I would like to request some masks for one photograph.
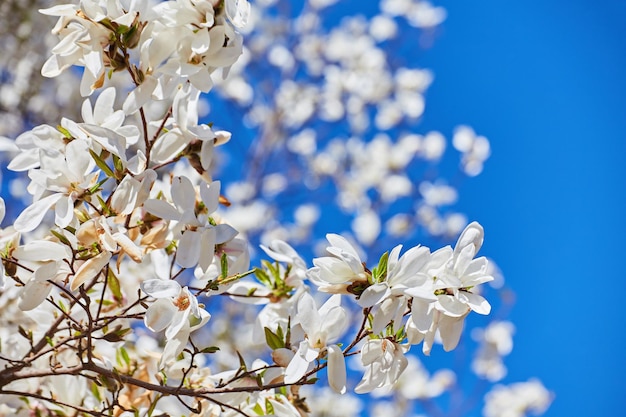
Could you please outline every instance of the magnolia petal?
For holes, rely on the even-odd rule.
[[[432,307],[433,303],[419,299],[412,299],[411,319],[412,323],[413,323],[419,332],[425,333],[429,329],[431,325],[433,320],[433,316]]]
[[[153,146],[151,152],[151,161],[158,163],[162,163],[174,158],[188,145],[188,140],[181,133],[179,129],[175,128],[159,137]]]
[[[216,234],[216,230],[213,228],[208,228],[201,232],[201,244],[200,242],[201,251],[198,264],[205,274],[209,267],[213,262],[215,255]]]
[[[208,171],[211,165],[213,157],[214,151],[214,145],[213,140],[204,140],[201,147],[200,158],[201,165],[204,170]]]
[[[25,233],[33,230],[40,225],[48,211],[54,205],[63,197],[63,193],[56,193],[37,201],[32,204],[23,211],[14,222],[14,228],[19,232]]]
[[[209,214],[214,213],[217,209],[219,204],[219,200],[221,185],[221,181],[215,181],[210,184],[202,184],[200,187],[200,192],[201,198],[206,207]]]
[[[55,204],[55,224],[61,228],[67,227],[71,222],[74,217],[74,199],[70,196],[64,196]]]
[[[491,310],[491,306],[485,298],[480,295],[468,292],[461,293],[466,297],[467,301],[467,305],[474,311],[479,314],[485,315],[489,314]]]
[[[201,252],[201,232],[188,230],[184,232],[179,241],[176,253],[176,261],[182,268],[191,268],[196,266],[199,260]]]
[[[289,349],[285,348],[279,348],[272,351],[272,358],[274,362],[278,365],[282,367],[287,367],[294,356],[294,352]]]
[[[198,311],[199,315],[197,316],[191,315],[189,318],[189,331],[191,332],[203,326],[210,320],[211,316],[212,315],[205,310],[199,307]]]
[[[247,0],[225,0],[225,7],[226,13],[228,18],[231,22],[236,28],[241,28],[245,27],[248,21],[250,13],[250,5]]]
[[[116,88],[112,87],[108,87],[101,92],[98,97],[94,106],[93,117],[94,115],[94,124],[102,124],[108,116],[113,115],[113,107],[115,103],[116,92]]]
[[[385,283],[379,283],[370,286],[363,291],[357,302],[361,307],[365,308],[370,307],[380,302],[384,297],[390,293],[388,285]]]
[[[312,336],[313,333],[318,331],[321,325],[320,316],[317,310],[316,304],[312,296],[308,293],[303,293],[298,301],[297,316],[304,331]]]
[[[180,213],[170,204],[162,200],[153,199],[149,199],[145,201],[143,206],[145,210],[154,215],[160,218],[168,220],[178,220],[180,217]]]
[[[165,336],[167,340],[175,338],[178,333],[183,329],[189,329],[190,308],[181,311],[178,307],[171,318],[171,321],[165,332]]]
[[[221,244],[232,241],[237,235],[238,231],[229,225],[224,223],[225,224],[219,224],[215,226],[216,236],[215,244]]]
[[[118,214],[126,215],[131,213],[135,207],[138,192],[142,184],[130,175],[126,175],[117,187],[111,198],[111,208]]]
[[[146,311],[144,318],[145,325],[151,330],[155,332],[159,332],[163,330],[168,326],[169,326],[177,310],[170,300],[161,298],[151,304]]]
[[[443,315],[441,317],[438,324],[439,332],[443,343],[444,349],[446,352],[453,350],[458,344],[461,336],[465,316],[457,317],[450,317]]]
[[[336,345],[332,345],[327,347],[328,357],[328,378],[329,386],[336,392],[343,395],[346,391],[346,382],[347,376],[344,356],[342,350]]]
[[[348,264],[339,259],[331,257],[324,257],[320,258],[315,258],[312,263],[318,268],[315,272],[319,281],[323,281],[332,284],[340,284],[358,278]],[[314,271],[314,267],[306,273],[310,276]]]
[[[298,350],[285,370],[285,376],[284,380],[286,384],[293,384],[299,381],[304,376],[308,369],[310,363],[316,359],[319,353],[315,350],[310,348],[307,341],[301,341]]]
[[[196,200],[196,194],[194,186],[188,178],[183,176],[178,176],[173,178],[171,188],[171,193],[172,199],[178,211],[182,213],[187,212],[194,212]]]
[[[110,129],[101,126],[85,124],[80,124],[79,128],[95,141],[108,151],[120,157],[125,164],[126,161],[126,138],[120,134]]]
[[[142,83],[129,94],[123,105],[123,110],[126,115],[131,115],[137,111],[150,99],[153,92],[157,86],[158,82],[156,78],[152,76],[147,76]]]
[[[159,363],[159,367],[162,368],[167,364],[171,364],[178,360],[176,359],[184,349],[187,344],[189,337],[190,331],[188,328],[184,328],[177,333],[174,337],[168,340],[165,347],[161,358]]]
[[[478,252],[481,247],[483,243],[484,237],[484,229],[479,223],[474,221],[467,226],[461,234],[455,246],[454,253],[456,255],[462,250],[466,247],[471,245],[473,248],[473,253],[472,257]]]
[[[172,298],[178,296],[182,289],[179,283],[171,280],[152,279],[144,281],[140,285],[142,291],[151,296],[155,298]]]
[[[438,298],[438,309],[447,316],[452,317],[460,317],[468,313],[469,308],[466,304],[462,302],[456,297],[449,295],[439,295]]]
[[[287,243],[281,240],[273,240],[270,244],[269,248],[263,245],[260,245],[261,249],[269,256],[277,261],[282,262],[289,264],[293,264],[298,263],[297,261],[301,259],[295,250]]]
[[[326,234],[327,241],[332,245],[330,246],[341,249],[341,251],[349,254],[356,259],[360,259],[359,255],[351,244],[342,236],[335,234]]]
[[[118,232],[111,235],[115,241],[123,250],[126,254],[130,256],[132,260],[138,263],[142,261],[143,257],[143,253],[142,249],[133,242],[128,236],[123,233]]]
[[[427,264],[430,259],[430,250],[426,247],[422,246],[418,246],[410,249],[401,257],[397,265],[391,272],[393,278],[388,278],[390,285],[396,284],[402,282],[407,286],[411,286],[414,281],[416,281],[417,273]]]
[[[361,353],[361,361],[364,366],[370,365],[374,362],[380,357],[382,350],[382,341],[379,339],[369,339],[363,346]]]
[[[35,261],[42,262],[53,260],[60,260],[65,258],[69,259],[71,256],[71,250],[66,246],[56,242],[40,240],[30,242],[23,246],[17,247],[13,253],[14,257],[22,261]]]
[[[84,283],[96,277],[104,268],[108,263],[111,258],[111,252],[104,251],[83,263],[77,271],[71,284],[71,290],[74,291]]]
[[[18,306],[22,311],[29,311],[39,306],[44,301],[51,291],[52,285],[47,282],[42,282],[32,279],[26,283],[20,295],[20,300]]]

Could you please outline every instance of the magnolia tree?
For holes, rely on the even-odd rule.
[[[0,231],[2,266],[0,277],[0,415],[13,416],[253,416],[257,415],[300,416],[412,415],[418,409],[431,415],[463,415],[485,394],[485,416],[518,416],[546,410],[551,397],[538,380],[488,388],[507,374],[502,360],[512,349],[513,325],[502,318],[511,301],[494,264],[478,254],[485,234],[481,225],[442,208],[455,202],[458,194],[434,170],[446,147],[441,133],[413,134],[424,108],[423,94],[432,80],[432,73],[386,56],[385,47],[401,40],[400,30],[411,30],[427,43],[446,12],[421,0],[383,0],[371,16],[353,17],[332,28],[322,17],[333,1],[311,0],[302,5],[266,0],[250,4],[245,0],[181,0],[163,1],[84,0],[40,10],[44,16],[58,17],[50,52],[40,71],[45,77],[68,80],[51,89],[67,100],[53,114],[61,117],[0,143],[10,157],[8,169],[18,174],[10,190],[17,196],[26,189],[26,207]],[[472,330],[477,354],[468,364],[481,383],[468,396],[451,369],[427,372],[431,349],[454,350],[461,341],[465,320],[471,313],[488,316],[492,306],[485,296],[502,310],[484,328]],[[478,176],[489,153],[489,141],[462,126],[454,134],[453,145],[461,154],[461,173]],[[5,110],[3,121],[28,112],[30,120],[46,119],[45,106],[32,106],[36,93],[6,88],[0,96],[28,104]],[[330,217],[346,222],[325,236],[322,252],[314,252],[317,236]],[[459,235],[454,246],[397,245],[420,238],[434,242]],[[20,77],[9,58],[2,77]],[[439,395],[450,393],[450,406],[444,413]],[[248,134],[255,140],[242,152]],[[5,202],[0,199],[0,216],[5,216]],[[38,33],[32,17],[28,29]],[[208,104],[222,110],[207,113]],[[67,98],[84,96],[81,104]]]

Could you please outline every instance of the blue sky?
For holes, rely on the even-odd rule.
[[[537,375],[557,396],[546,417],[619,415],[625,407],[624,318],[620,316],[625,285],[622,244],[626,228],[624,196],[626,173],[626,26],[626,1],[542,0],[510,1],[487,0],[469,2],[460,0],[441,3],[450,13],[433,47],[423,54],[420,64],[433,69],[436,79],[427,96],[427,106],[422,128],[440,130],[449,136],[456,124],[468,124],[491,140],[493,154],[482,175],[462,185],[460,207],[473,219],[479,220],[486,228],[486,242],[482,252],[496,259],[518,298],[511,318],[516,323],[515,349],[507,361],[511,383]]]

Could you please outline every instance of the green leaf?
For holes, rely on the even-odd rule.
[[[115,300],[119,304],[121,304],[123,300],[120,283],[118,279],[113,271],[113,268],[108,268],[107,282],[110,290]]]
[[[112,170],[111,169],[101,157],[92,150],[90,148],[89,152],[96,164],[108,177],[115,178],[115,176]]]
[[[99,202],[103,212],[105,215],[106,216],[112,215],[113,214],[111,210],[108,206],[106,202],[104,201],[100,195],[96,194],[96,198],[97,198]]]
[[[271,286],[271,281],[269,275],[263,270],[259,268],[255,268],[255,275],[258,280],[263,284],[267,286]]]
[[[377,266],[372,272],[372,276],[374,283],[379,283],[384,281],[387,275],[388,259],[389,253],[385,252],[381,257]]]
[[[71,244],[67,238],[62,234],[61,233],[54,230],[50,230],[51,234],[55,236],[60,241],[64,244],[68,246],[71,246]]]
[[[124,347],[120,347],[119,349],[119,353],[122,360],[127,366],[130,366],[130,358],[128,353]]]
[[[60,125],[57,125],[57,130],[64,135],[67,139],[71,139],[72,137],[71,133],[66,129]]]
[[[239,358],[240,366],[236,374],[236,376],[240,375],[243,372],[247,372],[247,366],[243,357],[239,351],[236,351],[238,358]]]
[[[279,349],[280,348],[284,348],[285,346],[284,340],[275,333],[271,331],[268,327],[265,327],[264,329],[266,341],[268,346],[273,350]]]
[[[91,384],[91,392],[92,394],[99,402],[102,401],[102,397],[101,399],[99,388],[97,383],[93,382]]]
[[[264,412],[260,404],[257,403],[253,408],[253,411],[258,415],[264,415]]]
[[[220,348],[216,346],[208,346],[210,347],[206,347],[201,350],[200,353],[214,353],[220,350]]]
[[[228,259],[226,253],[223,253],[220,260],[221,270],[221,276],[222,280],[225,280],[228,276]]]
[[[101,186],[108,181],[109,178],[107,177],[97,183],[88,190],[89,194],[94,194],[101,189]]]
[[[131,332],[131,328],[122,328],[122,326],[116,326],[116,328],[112,331],[106,334],[102,337],[105,340],[109,342],[119,342],[124,340],[124,336]]]
[[[116,155],[112,155],[113,159],[114,167],[117,173],[123,174],[124,170],[124,168],[122,160]]]

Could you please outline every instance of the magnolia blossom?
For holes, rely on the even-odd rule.
[[[299,300],[295,319],[300,325],[305,334],[305,339],[300,342],[297,351],[285,369],[285,383],[290,384],[296,383],[303,377],[309,368],[312,362],[319,358],[321,354],[326,354],[328,362],[328,377],[330,386],[337,392],[343,393],[346,389],[346,372],[343,354],[340,348],[336,345],[328,344],[341,336],[348,324],[347,313],[341,306],[341,295],[334,295],[318,310],[313,299],[308,293],[303,293]]]
[[[147,309],[144,319],[146,326],[156,332],[164,330],[167,341],[161,360],[161,364],[165,364],[169,360],[174,359],[184,348],[192,331],[198,329],[208,322],[211,316],[206,310],[199,305],[196,297],[186,287],[182,287],[175,281],[164,281],[157,279],[143,281],[141,288],[145,293],[156,299]]]
[[[366,393],[378,388],[385,390],[389,390],[398,380],[403,371],[407,367],[408,361],[404,355],[403,348],[401,345],[388,339],[369,339],[361,349],[361,360],[362,364],[365,368],[365,373],[362,379],[355,389],[355,393]]]
[[[55,207],[55,224],[62,228],[70,224],[74,218],[74,203],[83,197],[96,183],[99,173],[93,171],[95,164],[89,153],[88,145],[84,141],[75,140],[68,143],[63,152],[53,149],[39,149],[40,168],[29,170],[30,183],[28,189],[30,193],[34,195],[35,202],[24,210],[15,221],[14,226],[20,232],[32,231],[40,224],[50,208]]]
[[[186,177],[174,177],[172,181],[171,193],[174,206],[162,200],[156,199],[149,199],[144,204],[144,209],[160,218],[177,222],[178,249],[176,253],[176,260],[179,265],[185,268],[190,268],[199,265],[205,272],[214,260],[215,245],[225,243],[233,239],[237,232],[227,224],[211,225],[210,215],[216,211],[219,203],[220,182],[216,181],[209,185],[202,183],[200,187],[200,196],[203,207],[196,215],[196,191],[190,180]]]
[[[406,252],[400,257],[401,245],[394,248],[389,255],[387,263],[387,272],[384,281],[369,286],[361,295],[359,299],[359,304],[364,307],[372,306],[387,297],[395,295],[402,295],[408,290],[412,290],[412,295],[416,295],[421,287],[424,287],[427,283],[428,277],[424,268],[430,262],[430,251],[427,247],[419,246],[412,248]]]
[[[327,247],[325,250],[333,256],[327,257],[315,258],[313,261],[314,267],[308,270],[307,277],[324,292],[345,292],[349,284],[356,283],[366,283],[368,279],[368,275],[356,250],[344,237],[336,234],[327,234],[326,237],[331,246]]]
[[[80,0],[74,5],[58,5],[43,12],[59,18],[53,33],[59,38],[43,68],[44,75],[57,76],[74,64],[82,67],[76,87],[84,97],[99,92],[81,103],[82,123],[66,117],[32,129],[4,148],[19,151],[8,168],[28,173],[33,201],[10,227],[0,231],[0,305],[5,321],[1,327],[0,414],[144,414],[269,415],[299,417],[310,414],[300,388],[316,379],[312,375],[326,367],[330,389],[343,395],[348,387],[345,357],[359,353],[365,372],[355,391],[387,393],[396,387],[400,399],[433,398],[452,386],[453,375],[444,371],[429,375],[417,365],[410,367],[406,354],[411,344],[422,343],[427,354],[438,336],[446,351],[455,348],[468,313],[488,314],[490,306],[477,289],[491,279],[485,258],[475,258],[483,240],[483,228],[475,222],[466,227],[454,248],[395,247],[368,268],[361,253],[379,254],[391,246],[385,239],[402,235],[411,239],[418,224],[434,235],[460,232],[466,218],[437,212],[440,207],[456,202],[457,191],[438,179],[414,174],[416,163],[436,164],[446,150],[446,140],[439,132],[403,134],[424,113],[424,95],[434,76],[427,70],[400,66],[385,50],[383,43],[400,39],[401,17],[413,26],[430,27],[441,19],[441,10],[418,0],[384,1],[377,16],[350,17],[330,31],[319,13],[336,0],[311,0],[292,21],[279,16],[283,5],[275,0],[178,0],[162,1]],[[229,200],[220,195],[219,164],[213,147],[230,140],[230,133],[212,129],[223,122],[213,113],[205,124],[207,101],[200,96],[215,85],[238,104],[247,126],[260,131],[258,146],[244,161],[254,167],[237,195],[225,194],[239,207],[220,217]],[[362,250],[337,234],[328,234],[327,256],[317,257],[309,270],[296,244],[311,243],[319,217],[333,212],[296,194],[336,190],[336,201]],[[456,134],[452,144],[462,153],[465,172],[470,176],[488,155],[488,141]],[[254,240],[256,232],[271,244],[260,247],[270,259],[250,270],[249,242],[226,221],[229,214]],[[490,333],[488,343],[502,355],[508,350],[507,339]],[[195,297],[223,294],[210,312]],[[319,307],[308,283],[332,295]],[[190,335],[213,317],[216,325],[189,343]],[[151,332],[138,331],[137,321],[154,332],[164,332],[165,346],[160,355],[160,339]],[[326,123],[338,132],[335,138],[316,137]],[[334,406],[333,414],[359,412],[361,405],[351,401],[349,410]],[[249,43],[244,49],[241,32],[250,17]],[[49,211],[55,211],[54,226],[39,227]],[[70,104],[73,100],[69,82],[59,95]],[[341,293],[355,301],[352,310],[342,305]],[[232,302],[263,305],[260,312]],[[273,364],[254,358],[257,354],[267,358],[269,346]],[[250,81],[262,69],[263,84]],[[223,83],[215,75],[226,77],[233,66],[230,80]],[[283,207],[284,197],[293,191],[293,199]],[[20,27],[18,33],[31,33],[30,27]],[[0,198],[0,221],[6,209]],[[283,214],[294,224],[281,224]],[[354,322],[354,332],[343,335]]]
[[[408,333],[412,343],[418,343],[424,340],[423,349],[424,353],[429,354],[437,331],[440,335],[446,351],[454,349],[458,343],[463,327],[464,319],[472,310],[480,314],[489,314],[491,306],[481,295],[472,292],[479,284],[493,280],[487,272],[487,261],[484,257],[473,259],[482,244],[484,236],[483,228],[477,222],[473,222],[462,232],[454,249],[448,246],[432,253],[430,263],[426,268],[432,279],[427,282],[431,292],[436,296],[435,300],[421,296],[425,292],[414,293],[411,316],[408,325]],[[406,293],[411,294],[411,289]]]
[[[25,284],[21,291],[19,305],[20,309],[25,311],[34,309],[42,303],[50,293],[53,287],[52,282],[62,283],[72,272],[67,264],[67,260],[71,259],[72,255],[71,249],[67,246],[58,242],[47,241],[43,240],[35,240],[17,248],[13,251],[12,256],[28,266],[33,272],[27,279],[23,279]]]

